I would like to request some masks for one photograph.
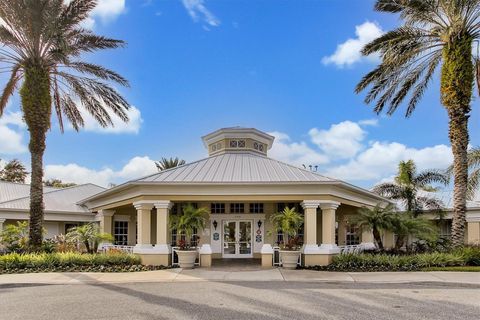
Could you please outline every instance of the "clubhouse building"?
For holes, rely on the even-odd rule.
[[[342,181],[284,163],[268,157],[268,151],[272,146],[274,137],[256,129],[235,127],[221,129],[204,136],[202,140],[209,153],[207,158],[124,183],[108,190],[90,183],[63,189],[44,188],[46,238],[67,232],[70,227],[83,223],[97,221],[104,232],[111,233],[115,239],[114,245],[129,247],[135,253],[139,254],[144,264],[168,265],[172,263],[172,248],[177,244],[176,232],[172,232],[168,225],[169,217],[180,213],[186,203],[207,208],[210,213],[207,227],[203,230],[197,230],[195,237],[199,250],[199,265],[209,267],[214,259],[237,258],[262,258],[263,265],[273,260],[274,248],[282,239],[282,235],[273,230],[269,216],[287,207],[294,207],[304,215],[304,224],[299,233],[302,240],[302,264],[307,265],[325,265],[345,246],[360,245],[366,249],[374,246],[372,233],[366,230],[359,230],[351,221],[359,208],[389,203],[385,199],[367,190]],[[28,219],[29,185],[0,182],[0,226]],[[468,228],[466,243],[480,243],[480,202],[471,202],[467,217]],[[384,239],[386,246],[393,246],[395,235],[386,233]],[[449,233],[448,222],[448,217],[444,232]]]

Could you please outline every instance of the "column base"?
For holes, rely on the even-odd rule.
[[[332,263],[333,259],[333,257],[337,255],[338,254],[309,254],[307,255],[302,255],[302,265],[305,267],[322,266],[326,266]]]
[[[212,250],[210,244],[203,244],[199,250],[200,267],[211,267],[212,263]]]
[[[310,245],[304,245],[302,249],[302,265],[306,267],[319,266],[325,266],[331,264],[334,256],[340,253],[340,250],[336,244],[322,244],[320,247],[311,243]]]
[[[304,244],[301,250],[302,254],[305,255],[319,254],[320,253],[319,248],[319,246],[315,244]]]
[[[339,254],[340,252],[340,248],[335,244],[321,244],[319,248],[319,252],[322,254]]]
[[[164,266],[166,267],[171,265],[171,251],[169,245],[157,245],[155,246],[147,244],[138,244],[133,248],[133,253],[139,255],[141,259],[141,263],[144,265]]]
[[[261,253],[261,264],[262,268],[272,268],[273,266],[273,256],[274,252],[272,246],[269,244],[265,244],[262,246]]]

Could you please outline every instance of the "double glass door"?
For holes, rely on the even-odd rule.
[[[252,220],[223,220],[223,258],[246,258],[253,257],[252,238]]]

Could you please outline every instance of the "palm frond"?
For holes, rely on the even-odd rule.
[[[74,129],[78,130],[85,124],[79,108],[83,108],[91,114],[102,127],[113,126],[112,116],[116,116],[123,121],[128,121],[127,111],[130,106],[120,93],[110,86],[107,82],[114,82],[127,87],[129,82],[118,73],[102,66],[83,61],[82,54],[104,49],[116,48],[124,46],[124,41],[101,36],[83,28],[80,24],[87,18],[98,2],[97,0],[9,0],[0,2],[0,18],[3,22],[0,28],[0,56],[0,62],[11,64],[16,68],[2,93],[0,100],[0,107],[5,105],[8,98],[15,90],[15,86],[19,81],[24,71],[33,61],[49,72],[52,100],[52,106],[55,110],[61,132],[64,128],[63,116],[71,122]]]
[[[20,65],[15,65],[12,69],[10,78],[7,82],[4,88],[1,93],[0,100],[0,116],[2,116],[5,108],[9,100],[10,96],[12,96],[16,88],[16,86],[21,77],[20,69]]]
[[[128,81],[123,77],[117,73],[113,71],[98,65],[84,62],[70,62],[66,66],[71,68],[82,73],[89,74],[101,79],[106,80],[110,80],[118,83],[124,86],[128,87],[129,85]]]
[[[480,189],[480,168],[474,170],[470,173],[467,188],[467,199],[472,201],[476,199],[475,198]]]
[[[382,196],[392,199],[396,200],[397,199],[401,199],[402,197],[403,192],[402,188],[398,185],[391,183],[382,183],[377,185],[371,190],[375,193]]]
[[[440,170],[436,170],[430,169],[432,170],[426,170],[420,173],[415,177],[414,176],[413,183],[415,184],[420,188],[424,188],[431,189],[427,186],[433,183],[439,183],[437,184],[447,185],[450,181],[449,176]],[[429,191],[431,190],[426,190]]]

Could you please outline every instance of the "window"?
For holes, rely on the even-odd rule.
[[[253,146],[255,150],[257,150],[263,152],[264,150],[264,145],[262,143],[254,142]]]
[[[277,203],[277,212],[281,212],[282,211],[286,208],[294,208],[297,212],[301,213],[303,212],[299,204],[297,203]]]
[[[211,211],[212,215],[214,213],[218,214],[225,213],[225,203],[211,203]]]
[[[264,204],[262,203],[250,203],[250,213],[264,213]]]
[[[78,224],[74,223],[69,223],[65,224],[65,234],[66,234],[74,228],[78,226]]]
[[[214,152],[221,149],[222,148],[222,144],[220,143],[215,143],[217,144],[212,144],[211,147],[212,152]]]
[[[451,232],[452,220],[448,219],[450,220],[444,220],[440,221],[439,228],[439,236],[442,238],[449,239],[451,236]]]
[[[300,246],[303,245],[304,229],[304,225],[303,223],[297,231],[297,235],[296,236],[298,239],[298,243],[296,243]],[[275,243],[280,244],[284,242],[284,240],[283,234],[281,231],[277,231],[277,242]]]
[[[171,209],[170,212],[171,215],[176,215],[180,213],[183,213],[183,207],[189,204],[193,206],[196,210],[198,208],[198,204],[196,203],[174,203],[174,204]]]
[[[230,144],[229,142],[230,148],[245,148],[246,145],[245,140],[230,140]]]
[[[198,242],[198,230],[195,228],[194,228],[190,243],[193,246],[197,246]],[[178,236],[177,231],[176,229],[172,229],[171,240],[171,246],[176,246],[178,245],[177,240]],[[180,235],[180,239],[185,240],[185,236],[183,233],[182,235]]]
[[[244,213],[244,203],[231,203],[230,206],[230,212],[233,213]]]
[[[126,221],[115,221],[114,224],[114,243],[117,245],[128,245],[128,222]]]
[[[345,244],[348,246],[349,245],[356,245],[360,244],[359,230],[358,226],[353,224],[350,224],[346,226],[346,240]]]

